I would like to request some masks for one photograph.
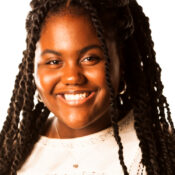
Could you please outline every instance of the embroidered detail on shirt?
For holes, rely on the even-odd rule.
[[[78,168],[80,166],[77,164],[73,164],[74,169],[75,168]]]
[[[62,173],[64,172],[56,173],[48,173],[45,175],[105,175],[105,173],[101,172],[97,172],[91,171],[93,172],[82,171],[84,172],[74,172],[76,173],[70,172],[66,172]]]
[[[87,145],[99,144],[100,142],[104,142],[108,140],[111,137],[113,137],[113,131],[112,127],[110,127],[101,132],[86,136],[83,137],[85,138],[77,138],[68,140],[64,139],[51,139],[42,136],[40,142],[37,143],[44,145],[43,146],[59,147],[57,146],[60,145],[62,147],[72,149],[79,147],[83,147],[81,148],[87,147]]]

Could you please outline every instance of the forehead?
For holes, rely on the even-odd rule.
[[[56,15],[49,16],[43,25],[40,37],[40,42],[44,45],[52,45],[59,47],[59,42],[62,46],[64,45],[66,46],[74,44],[75,45],[81,45],[94,44],[99,42],[95,31],[88,17],[83,15],[83,16],[69,14],[59,15],[60,14]]]
[[[93,26],[91,22],[91,21],[87,15],[80,15],[64,12],[66,13],[60,12],[62,13],[53,14],[48,16],[46,19],[42,28],[42,31],[46,29],[47,27],[47,29],[52,26],[52,28],[54,24],[56,26],[54,27],[59,27],[63,26],[68,27],[72,26],[72,28],[77,26],[77,28],[81,26],[79,25],[86,25],[89,29],[90,27],[92,31],[93,30]],[[74,24],[75,22],[75,26]]]

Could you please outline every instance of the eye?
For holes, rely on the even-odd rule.
[[[60,60],[50,60],[45,63],[48,65],[57,65],[62,64],[62,61]]]
[[[101,59],[100,57],[96,56],[89,56],[84,58],[81,60],[81,62],[82,64],[91,65],[97,64]]]

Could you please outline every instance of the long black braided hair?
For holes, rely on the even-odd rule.
[[[89,0],[71,0],[70,6],[81,7],[87,14],[92,22],[102,46],[106,60],[106,81],[110,92],[111,116],[111,121],[114,131],[114,135],[119,147],[119,159],[125,175],[129,174],[123,158],[123,148],[119,134],[117,122],[123,116],[132,108],[134,115],[134,124],[137,135],[140,142],[139,145],[142,152],[142,158],[141,162],[146,168],[147,175],[172,175],[175,170],[175,131],[171,117],[169,106],[166,99],[162,93],[163,87],[160,77],[161,75],[161,69],[155,59],[155,53],[153,49],[154,44],[151,37],[151,32],[149,26],[149,20],[144,14],[141,7],[135,0],[101,0],[97,1]],[[15,175],[17,171],[22,165],[32,150],[33,147],[39,138],[41,131],[49,115],[50,111],[40,102],[34,103],[34,96],[36,88],[33,75],[34,71],[34,61],[36,44],[40,37],[40,33],[48,13],[56,13],[67,4],[67,0],[32,0],[31,5],[32,9],[29,13],[26,21],[27,37],[26,41],[27,47],[23,54],[23,58],[19,68],[19,72],[16,78],[15,85],[8,111],[7,117],[0,134],[0,175]],[[118,94],[116,100],[110,79],[110,65],[111,63],[106,45],[104,33],[105,28],[109,28],[109,30],[115,33],[114,39],[116,40],[120,52],[122,56],[122,69],[124,73],[121,78],[126,82],[127,86],[126,92],[122,95]]]

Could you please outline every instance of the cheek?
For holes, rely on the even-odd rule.
[[[56,83],[60,81],[60,77],[59,73],[55,70],[50,70],[42,68],[38,68],[36,71],[35,76],[35,81],[37,88],[40,92],[42,94],[44,92],[50,93]]]
[[[106,107],[107,102],[109,99],[109,93],[106,81],[105,69],[105,65],[103,63],[102,66],[97,67],[99,68],[94,68],[93,71],[86,72],[86,75],[89,81],[89,83],[91,83],[97,87],[98,87],[98,94],[96,100],[94,104],[96,105],[95,108],[96,109],[98,109],[102,107],[103,108],[105,104]],[[100,110],[103,111],[103,109]]]
[[[98,66],[91,68],[85,73],[87,78],[89,81],[90,84],[91,82],[95,84],[101,89],[105,89],[107,88],[106,84],[105,69],[105,64],[104,62],[102,63]]]

